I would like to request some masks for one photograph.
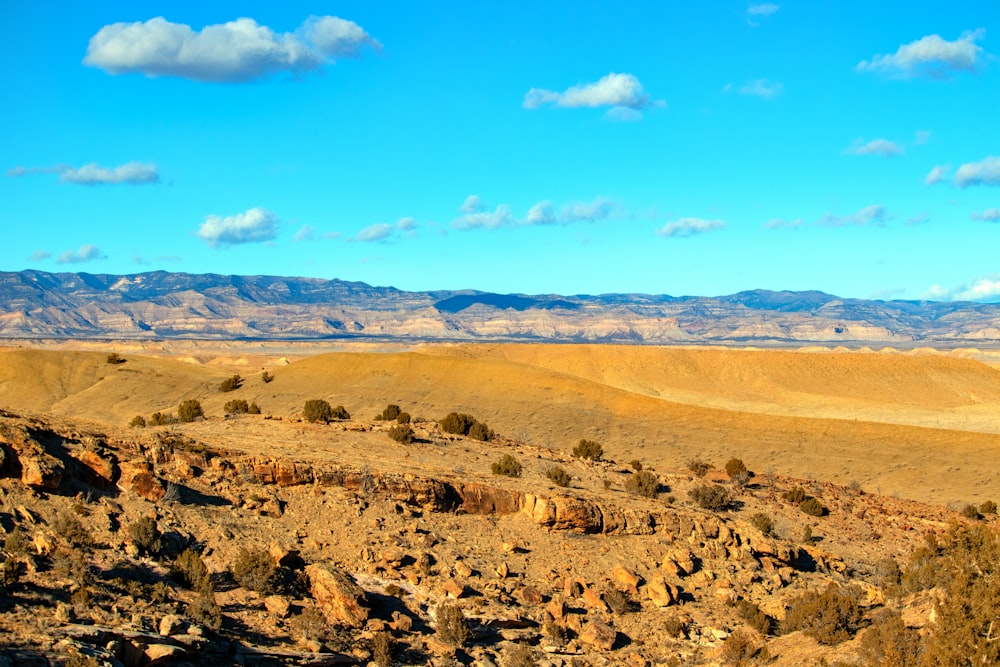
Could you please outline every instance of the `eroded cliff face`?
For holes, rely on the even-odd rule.
[[[500,295],[476,292],[412,292],[333,280],[255,276],[192,275],[160,272],[123,276],[28,272],[0,273],[0,337],[86,337],[127,339],[188,338],[291,340],[354,337],[424,340],[524,340],[646,343],[767,342],[835,343],[856,341],[904,344],[916,341],[951,343],[1000,341],[1000,304],[846,300],[817,292],[770,292],[761,290],[720,297],[678,297],[641,295],[559,296]]]

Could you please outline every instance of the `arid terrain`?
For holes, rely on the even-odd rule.
[[[984,528],[995,539],[1000,454],[1000,371],[988,350],[779,350],[581,345],[425,345],[196,342],[39,342],[0,350],[1,527],[7,533],[0,623],[8,664],[545,664],[771,664],[919,664],[884,654],[888,643],[940,652],[950,584],[927,573],[947,570],[948,549],[912,559],[930,534],[943,546]],[[448,432],[441,422],[451,411],[473,415],[496,433],[487,440]],[[351,417],[309,422],[303,406],[314,399],[345,407]],[[841,619],[824,629],[804,610],[809,595],[834,608],[814,616]],[[261,414],[226,414],[226,404],[240,400],[258,406]],[[196,401],[204,414],[182,424],[180,405]],[[602,457],[580,457],[581,439],[602,445]],[[994,657],[991,624],[978,647]],[[406,425],[413,433],[401,441],[390,436]],[[399,406],[410,418],[396,420],[390,405]],[[981,611],[979,588],[969,602]],[[220,390],[236,374],[236,389]]]

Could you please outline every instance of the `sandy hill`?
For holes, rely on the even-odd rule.
[[[285,366],[270,365],[275,381],[263,384],[257,366],[242,359],[237,367],[137,355],[118,366],[105,363],[106,352],[0,351],[0,406],[124,424],[135,414],[175,410],[180,400],[200,399],[207,414],[221,414],[225,402],[236,397],[258,402],[266,414],[294,416],[308,398],[322,398],[345,407],[356,416],[370,417],[392,402],[415,415],[435,419],[453,410],[471,413],[499,431],[531,443],[568,450],[582,437],[600,440],[620,461],[635,458],[660,466],[681,467],[693,457],[720,464],[733,455],[742,457],[753,469],[862,485],[869,490],[940,503],[976,502],[993,497],[1000,474],[999,372],[977,361],[933,355],[888,355],[587,346],[484,345],[431,348],[405,353],[333,353],[304,358]],[[220,381],[236,371],[247,379],[237,392],[219,392]]]

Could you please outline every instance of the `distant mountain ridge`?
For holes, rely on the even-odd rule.
[[[413,292],[334,279],[151,272],[129,275],[0,271],[0,338],[90,338],[135,339],[176,338],[296,340],[335,338],[371,338],[420,340],[507,341],[764,344],[768,343],[823,344],[862,342],[893,344],[1000,345],[1000,305],[969,302],[881,301],[846,299],[816,291],[803,292],[755,290],[719,297],[703,297],[633,294],[577,295],[503,295],[473,290]]]

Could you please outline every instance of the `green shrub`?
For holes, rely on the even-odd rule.
[[[860,636],[860,655],[862,660],[861,667],[917,667],[920,663],[924,650],[924,644],[918,630],[906,628],[899,612],[885,610],[875,616],[871,627]]]
[[[187,548],[177,556],[171,568],[172,575],[185,586],[193,590],[201,590],[212,587],[208,570],[200,554],[192,549]]]
[[[980,506],[980,512],[984,515],[993,515],[997,514],[997,504],[992,501],[988,500],[983,502]]]
[[[150,416],[149,425],[155,426],[168,425],[174,423],[175,419],[172,415],[168,413],[155,412]]]
[[[748,600],[742,599],[736,603],[735,607],[738,615],[743,620],[752,628],[761,634],[766,636],[771,633],[772,629],[773,619],[760,609],[758,605]]]
[[[27,553],[29,545],[28,541],[24,533],[20,528],[15,526],[10,533],[7,534],[4,540],[3,549],[6,553],[15,555]]]
[[[585,439],[581,439],[572,452],[575,457],[590,460],[595,462],[600,461],[604,453],[603,448],[598,442]]]
[[[390,667],[393,661],[393,657],[395,650],[395,641],[391,633],[387,631],[376,631],[372,638],[372,658],[377,667]]]
[[[189,399],[182,402],[178,407],[178,419],[183,423],[189,423],[204,416],[204,413],[200,402],[194,399]]]
[[[245,399],[234,399],[225,403],[224,408],[224,414],[228,415],[247,414],[251,408]]]
[[[150,556],[154,556],[158,555],[162,547],[161,533],[158,528],[156,520],[149,516],[145,516],[129,526],[128,533],[133,542],[140,550],[143,553]]]
[[[733,457],[725,464],[725,471],[731,480],[742,474],[749,473],[749,472],[744,463],[741,459]]]
[[[705,484],[692,488],[688,493],[689,497],[698,505],[704,509],[719,511],[727,509],[730,506],[732,499],[728,491],[722,486],[715,484]]]
[[[773,534],[774,530],[774,523],[772,519],[769,515],[761,513],[756,513],[750,519],[750,523],[765,536],[769,536]]]
[[[744,628],[736,628],[726,639],[721,649],[720,656],[725,664],[740,665],[749,665],[751,660],[760,650],[754,637],[751,633]]]
[[[377,418],[379,420],[389,421],[396,420],[401,411],[399,406],[394,404],[388,404],[386,407]]]
[[[310,422],[320,422],[327,423],[333,419],[333,414],[331,406],[327,401],[320,399],[310,399],[305,402],[303,410],[303,417]]]
[[[233,578],[242,587],[264,595],[268,595],[274,592],[278,574],[277,566],[272,557],[263,549],[242,547],[230,568]]]
[[[93,542],[90,532],[86,529],[77,517],[72,513],[68,511],[61,511],[54,519],[52,523],[52,527],[55,532],[64,542],[73,547],[81,548],[91,546]]]
[[[838,644],[851,638],[861,626],[863,614],[859,604],[859,593],[856,588],[848,587],[843,588],[831,583],[823,592],[809,591],[792,600],[785,619],[781,626],[784,633],[800,630],[822,644],[831,645]]]
[[[258,404],[253,400],[248,407],[247,413],[253,415],[257,415],[261,414],[261,410]]]
[[[9,589],[15,586],[20,579],[20,564],[13,554],[6,554],[0,563],[0,590]]]
[[[389,429],[388,433],[389,437],[395,441],[405,444],[411,444],[415,439],[415,435],[413,429],[407,424],[397,424]]]
[[[530,646],[524,643],[516,643],[509,647],[505,652],[501,663],[502,667],[532,667],[537,665],[534,654],[534,652]]]
[[[549,480],[560,487],[568,487],[571,481],[571,476],[562,468],[558,466],[553,466],[547,470],[546,474]]]
[[[337,405],[336,407],[332,408],[331,413],[332,419],[343,420],[348,420],[352,417],[343,405]]]
[[[191,619],[211,629],[216,631],[220,629],[222,624],[222,611],[215,599],[215,591],[207,590],[199,593],[198,597],[186,606],[185,613]]]
[[[516,458],[509,454],[504,454],[499,461],[493,463],[491,467],[493,474],[498,475],[504,475],[510,477],[520,477],[522,473],[522,466]]]
[[[625,490],[629,495],[650,498],[655,498],[658,493],[660,485],[657,476],[651,472],[647,471],[639,471],[629,476],[625,482]]]
[[[140,415],[136,415],[131,419],[129,423],[129,427],[138,428],[144,428],[148,425],[144,417]]]
[[[444,642],[456,646],[463,646],[471,639],[472,635],[463,612],[458,605],[452,602],[443,602],[436,607],[435,615],[437,636]]]
[[[476,421],[470,428],[468,434],[470,438],[487,442],[493,439],[495,433],[486,424]]]
[[[614,614],[623,615],[632,609],[632,601],[627,593],[612,587],[608,587],[601,595],[602,600],[606,603],[608,607]]]
[[[710,464],[698,459],[695,459],[688,461],[687,466],[690,471],[695,474],[696,477],[701,478],[705,476],[711,468]]]
[[[219,389],[222,392],[231,392],[241,387],[243,380],[241,376],[237,374],[224,379],[220,384]]]
[[[462,413],[451,412],[442,419],[439,423],[443,431],[447,433],[462,435],[467,435],[471,427],[477,421],[470,415]]]
[[[796,486],[784,493],[783,496],[788,502],[798,505],[809,497],[801,486]]]
[[[972,519],[979,519],[980,516],[978,508],[973,504],[968,504],[963,507],[961,514],[967,518]]]
[[[813,497],[808,497],[799,504],[799,510],[810,516],[821,517],[826,514],[826,509],[819,500]]]
[[[110,353],[106,358],[106,364],[116,365],[123,364],[126,360],[116,353]]]
[[[638,471],[643,471],[643,466],[641,460],[637,459],[633,459],[628,463],[633,470]]]
[[[262,372],[261,378],[264,384],[269,383],[274,380],[274,376],[266,370]]]
[[[410,413],[406,412],[401,412],[396,418],[397,423],[402,424],[410,424],[412,420]]]

